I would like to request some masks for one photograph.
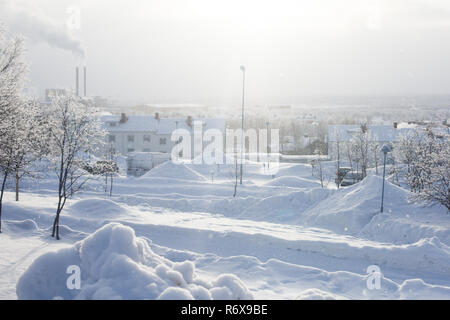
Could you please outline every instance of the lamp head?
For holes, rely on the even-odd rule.
[[[384,145],[381,150],[384,154],[386,154],[391,151],[390,147],[386,145]]]

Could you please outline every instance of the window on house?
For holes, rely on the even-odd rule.
[[[128,148],[127,152],[128,150],[128,153],[134,152],[136,150],[132,148]]]
[[[116,136],[114,135],[109,135],[108,138],[108,142],[112,143],[110,142],[116,142]]]
[[[135,140],[135,139],[134,135],[128,135],[127,137],[127,141],[130,142],[134,142]]]
[[[160,145],[166,145],[167,141],[166,138],[160,138]]]
[[[149,135],[144,135],[143,140],[144,142],[149,143],[151,142],[151,136]]]
[[[151,152],[151,149],[149,148],[145,148],[144,147],[143,152]]]
[[[115,127],[116,126],[116,122],[109,122],[109,126],[111,127]]]

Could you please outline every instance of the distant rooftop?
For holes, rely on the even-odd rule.
[[[411,132],[415,128],[409,127],[402,127],[398,126],[396,128],[392,125],[368,125],[367,128],[370,141],[395,141],[406,135]],[[360,131],[360,125],[330,125],[328,128],[328,141],[335,142],[337,141],[337,135],[340,141],[347,141],[351,140],[354,135]]]
[[[145,115],[125,115],[127,121],[121,122],[122,115],[105,115],[101,117],[101,121],[105,123],[107,130],[111,132],[134,132],[138,131],[143,132],[153,132],[157,134],[170,134],[177,129],[184,129],[191,130],[191,128],[188,124],[186,118],[164,118],[156,119],[155,116]],[[225,120],[217,118],[218,119],[204,118],[201,119],[197,118],[192,118],[192,122],[201,121],[204,125],[204,130],[212,129],[212,128],[221,130],[223,133],[225,130]]]

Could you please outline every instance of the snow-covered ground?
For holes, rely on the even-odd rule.
[[[322,189],[319,181],[313,177],[311,167],[303,164],[282,164],[276,176],[266,175],[261,164],[245,165],[244,185],[238,187],[237,197],[233,199],[234,165],[207,166],[188,164],[176,165],[168,161],[140,178],[116,178],[114,184],[114,195],[110,197],[101,191],[101,185],[79,194],[69,202],[61,217],[61,241],[56,241],[49,236],[56,206],[54,179],[26,183],[20,202],[15,202],[13,193],[7,193],[4,206],[4,229],[0,237],[0,299],[49,299],[56,298],[128,299],[185,298],[208,299],[306,299],[310,298],[365,299],[393,298],[398,299],[431,298],[450,299],[450,216],[445,208],[424,206],[408,202],[409,192],[389,182],[386,186],[384,213],[379,213],[382,179],[372,174],[359,184],[341,189],[329,188]],[[69,290],[66,285],[68,265],[78,265],[81,270],[82,286],[80,290]],[[371,266],[378,266],[381,273],[380,288],[372,288],[368,283],[375,275],[367,273]]]

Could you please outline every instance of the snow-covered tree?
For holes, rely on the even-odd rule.
[[[363,178],[367,176],[367,170],[369,162],[369,136],[368,129],[366,124],[362,124],[359,131],[354,135],[351,142],[353,146],[355,157],[358,161],[357,161],[361,169],[362,176]]]
[[[440,204],[446,207],[450,211],[450,133],[435,134],[431,128],[424,131],[419,129],[401,139],[394,148],[394,158],[397,164],[396,170],[400,171],[401,176],[405,178],[408,185],[413,193],[413,199],[431,204]],[[403,167],[398,167],[400,163]]]
[[[340,174],[341,153],[341,149],[342,141],[340,133],[340,131],[335,126],[335,131],[334,133],[336,142],[336,161],[337,159],[336,166],[336,181],[339,181],[341,177]],[[340,183],[337,183],[337,187],[339,190],[340,186]]]
[[[355,156],[353,145],[351,142],[352,141],[349,141],[345,142],[345,155],[349,164],[353,171],[353,164]]]
[[[12,166],[15,182],[16,201],[19,201],[19,185],[20,179],[26,175],[31,175],[33,174],[30,168],[31,164],[45,155],[49,153],[49,140],[48,119],[42,111],[40,105],[37,101],[32,100],[24,104],[22,111],[19,116],[18,120],[20,120],[18,126],[20,130],[20,134],[16,134],[17,141],[13,145],[15,150],[14,157],[12,160]]]
[[[380,151],[380,147],[379,143],[375,142],[372,142],[369,147],[372,154],[373,163],[375,167],[376,173],[378,175],[379,156]]]
[[[410,173],[412,169],[412,165],[414,161],[417,156],[418,150],[418,146],[420,145],[422,138],[418,131],[416,129],[410,133],[402,137],[395,147],[393,151],[394,157],[397,163],[405,164],[407,170],[406,174]]]
[[[6,39],[4,30],[0,29],[0,172],[2,175],[0,195],[0,233],[1,229],[2,201],[7,180],[14,170],[14,163],[17,158],[17,153],[20,149],[20,145],[25,141],[25,134],[21,127],[24,123],[22,121],[24,103],[23,90],[26,71],[27,67],[23,60],[24,50],[23,40],[19,39],[10,40]]]
[[[58,201],[55,219],[53,225],[52,236],[59,240],[59,225],[60,215],[68,199],[83,188],[89,179],[89,174],[85,169],[85,160],[92,154],[102,149],[105,134],[92,106],[81,101],[75,96],[66,96],[54,97],[51,105],[49,109],[50,121],[50,144],[52,152],[51,160],[53,161],[58,180]]]
[[[428,130],[425,138],[417,141],[415,152],[416,156],[411,163],[411,169],[408,175],[408,181],[415,192],[413,198],[424,201],[430,204],[440,204],[444,206],[450,211],[450,135],[446,133],[441,135],[434,134],[432,130]]]
[[[316,155],[316,159],[314,159],[313,164],[313,168],[317,168],[318,172],[317,171],[317,175],[321,183],[321,187],[324,188],[324,173],[322,163],[322,154],[320,149],[316,149],[314,153]]]
[[[114,160],[103,160],[95,162],[94,164],[89,164],[84,167],[86,171],[93,175],[105,177],[105,192],[109,192],[109,195],[112,196],[113,186],[113,179],[115,175],[119,172],[119,168],[117,164]],[[108,189],[108,187],[108,177],[110,181]]]

